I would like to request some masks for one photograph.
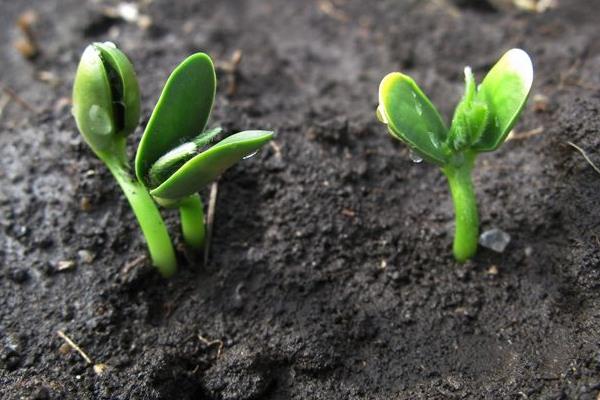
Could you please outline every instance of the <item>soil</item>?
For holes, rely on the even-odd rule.
[[[1,2],[0,182],[0,398],[11,399],[597,399],[600,388],[600,177],[569,141],[586,151],[590,159],[600,165],[600,14],[596,1],[558,0],[556,8],[539,13],[474,1],[234,0],[140,1],[139,12],[150,18],[131,22],[105,15],[104,8],[114,3],[69,0]],[[192,51],[206,51],[223,64],[239,49],[243,58],[235,75],[220,67],[218,99],[211,119],[231,132],[252,127],[277,130],[275,144],[229,170],[221,177],[209,265],[183,250],[176,213],[166,211],[168,224],[178,245],[181,269],[172,280],[163,280],[149,264],[142,235],[125,200],[106,168],[95,158],[76,130],[69,103],[73,75],[81,53],[88,42],[114,40],[133,60],[143,90],[143,127],[171,69]],[[481,249],[471,262],[456,264],[451,253],[453,214],[446,182],[437,166],[411,163],[406,147],[390,137],[375,118],[378,82],[388,71],[401,70],[413,76],[448,118],[463,89],[462,67],[471,65],[479,79],[505,50],[521,46],[533,56],[536,73],[533,94],[513,137],[496,152],[479,156],[475,175],[482,229],[500,228],[513,238],[503,254]],[[22,35],[14,23],[29,8],[39,15],[32,27],[41,52],[28,61],[12,45]],[[60,329],[91,357],[90,365],[57,334]],[[139,140],[141,129],[131,137],[131,148]],[[226,93],[229,80],[235,79],[235,90]]]

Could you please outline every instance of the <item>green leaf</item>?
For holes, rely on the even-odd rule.
[[[230,136],[216,144],[212,147],[196,156],[187,162],[158,187],[150,192],[155,197],[168,200],[176,200],[197,192],[209,183],[215,180],[227,169],[243,158],[253,154],[261,147],[273,138],[273,132],[265,131],[245,131]]]
[[[122,142],[122,137],[132,132],[138,123],[140,112],[140,99],[139,88],[133,67],[125,55],[112,44],[113,43],[95,43],[87,47],[82,56],[76,73],[73,91],[73,113],[79,130],[89,145],[97,153],[105,153],[109,154],[114,151],[121,151],[121,146],[116,146],[117,142]]]
[[[95,43],[95,47],[100,51],[111,84],[111,88],[113,95],[113,104],[115,108],[115,117],[122,134],[127,135],[134,131],[139,122],[141,104],[139,86],[133,66],[127,57],[111,42]]]
[[[202,148],[208,144],[216,135],[220,133],[222,129],[219,127],[204,132],[191,142],[187,142],[176,147],[159,158],[152,166],[149,170],[147,178],[149,188],[156,188],[166,180],[182,166],[188,161],[201,152]]]
[[[383,122],[387,123],[390,133],[397,138],[407,143],[411,148],[430,161],[442,165],[447,162],[448,157],[443,148],[443,144],[446,138],[447,130],[438,112],[431,102],[411,78],[403,74],[396,72],[387,75],[382,81],[379,88],[379,106],[378,113]]]
[[[473,149],[480,151],[493,151],[501,145],[516,122],[526,102],[532,86],[533,78],[533,69],[531,60],[527,53],[520,49],[511,49],[500,58],[484,79],[478,89],[477,98],[487,105],[489,114],[486,128],[478,142],[474,144]]]
[[[165,86],[142,137],[136,156],[135,166],[137,178],[145,183],[149,168],[163,155],[182,143],[191,141],[195,138],[204,130],[212,108],[216,89],[216,77],[213,64],[209,56],[203,53],[196,53],[186,59],[172,72]]]
[[[462,151],[469,147],[474,143],[478,141],[487,125],[488,117],[488,108],[486,104],[476,98],[476,87],[474,77],[470,68],[466,66],[465,71],[465,93],[461,101],[456,108],[448,137],[448,143],[450,148],[455,151]]]

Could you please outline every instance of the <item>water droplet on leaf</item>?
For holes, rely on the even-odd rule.
[[[413,95],[415,109],[418,115],[421,116],[422,116],[423,112],[421,103],[418,101],[416,93],[412,92],[412,97]]]
[[[421,163],[423,160],[423,158],[417,154],[417,153],[412,150],[409,151],[409,156],[411,160],[415,163]]]
[[[90,125],[89,127],[94,135],[99,135],[104,136],[108,135],[112,133],[112,122],[108,112],[101,107],[97,105],[92,105],[90,108],[88,113]]]
[[[416,102],[415,105],[416,110],[419,116],[422,116],[422,107],[420,103]]]
[[[479,239],[479,244],[484,247],[488,248],[496,252],[501,253],[504,251],[510,242],[511,236],[507,233],[497,228],[493,228],[482,233]]]
[[[243,157],[244,160],[248,159],[254,156],[258,153],[258,149],[257,151],[254,151],[254,152],[247,155]]]

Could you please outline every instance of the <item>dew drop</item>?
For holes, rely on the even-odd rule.
[[[387,125],[388,124],[388,120],[384,109],[382,105],[380,104],[377,108],[376,112],[377,118],[379,121]]]
[[[412,150],[409,151],[409,156],[411,160],[415,163],[421,163],[423,160],[423,158],[417,154],[417,153]]]
[[[414,102],[414,106],[416,111],[419,116],[422,116],[423,112],[421,103],[418,101],[417,96],[415,92],[412,92],[412,94]]]
[[[97,105],[92,105],[90,108],[88,113],[90,126],[89,126],[93,134],[98,135],[105,136],[111,134],[113,130],[112,122],[110,117],[108,113],[101,107]]]
[[[254,151],[254,152],[247,155],[243,157],[244,160],[248,159],[254,156],[258,153],[258,149],[257,151]]]
[[[421,116],[422,116],[423,113],[421,104],[417,102],[415,102],[415,108],[417,112],[418,115]]]

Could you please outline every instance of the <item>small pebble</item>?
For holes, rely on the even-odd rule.
[[[534,110],[536,113],[540,113],[545,112],[549,110],[549,100],[547,96],[540,94],[535,94],[533,97],[533,106]]]
[[[482,233],[479,239],[479,244],[484,247],[492,250],[496,252],[502,253],[506,248],[510,242],[511,238],[509,234],[497,228],[493,228]]]
[[[498,269],[496,265],[493,265],[489,267],[486,274],[494,276],[498,274]]]
[[[71,351],[72,349],[66,342],[59,347],[58,352],[63,355],[69,354]]]
[[[17,237],[21,238],[27,235],[28,233],[28,228],[25,226],[21,226],[16,229],[16,233]]]
[[[72,260],[62,260],[58,262],[56,267],[57,271],[63,271],[71,269],[75,266],[75,262]]]
[[[91,252],[87,250],[83,249],[84,250],[79,250],[77,254],[79,259],[82,263],[89,264],[93,262],[94,258],[94,254]]]
[[[5,342],[5,346],[9,351],[10,352],[15,353],[19,353],[21,346],[19,338],[14,335],[10,334],[9,333],[6,337]]]
[[[108,367],[106,364],[99,363],[101,364],[95,364],[93,367],[94,372],[99,376],[103,375]]]
[[[92,205],[90,199],[87,197],[85,196],[80,199],[80,209],[87,212],[91,210],[92,209]]]

